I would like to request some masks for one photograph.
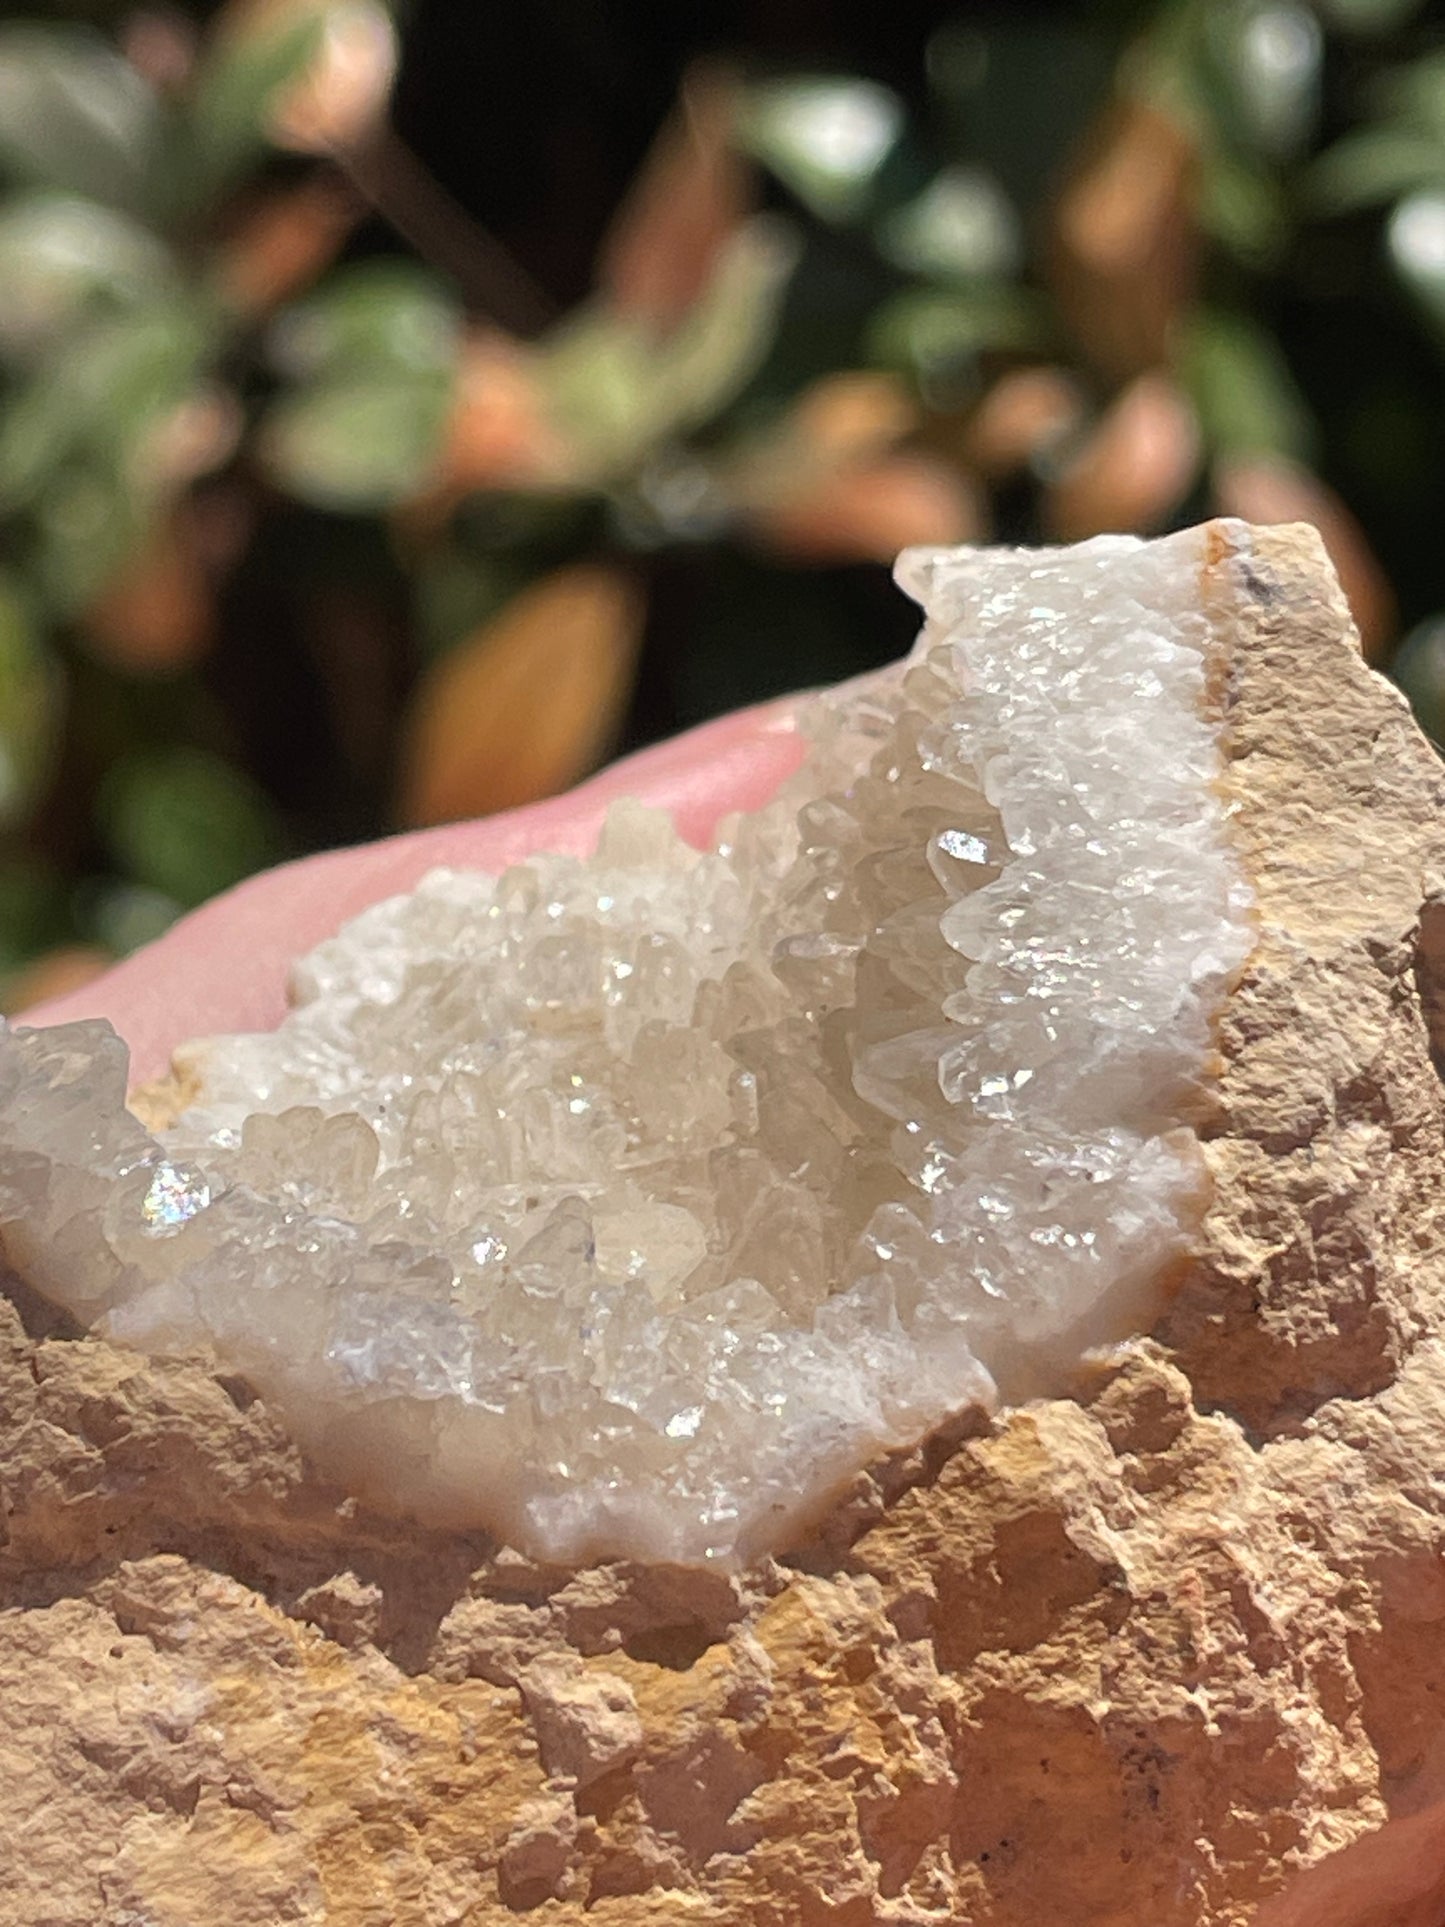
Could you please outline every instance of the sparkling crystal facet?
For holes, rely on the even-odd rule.
[[[114,1338],[152,1350],[205,1343],[274,1401],[321,1464],[380,1502],[500,1531],[539,1555],[733,1559],[785,1541],[867,1459],[967,1405],[1026,1395],[1143,1316],[1153,1279],[1186,1248],[1203,1196],[1199,1160],[1182,1118],[1208,1062],[1213,1017],[1250,944],[1248,892],[1229,847],[1198,531],[1148,545],[1111,537],[1062,552],[913,552],[900,571],[930,617],[907,663],[804,704],[809,762],[769,807],[727,825],[714,852],[693,852],[656,812],[616,804],[591,862],[540,856],[496,878],[444,873],[365,913],[294,969],[294,1011],[275,1034],[218,1039],[199,1058],[203,1095],[157,1142],[121,1107],[115,1040],[98,1024],[0,1034],[0,1220],[10,1261]]]

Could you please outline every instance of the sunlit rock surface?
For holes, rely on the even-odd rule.
[[[207,1347],[261,1391],[323,1468],[373,1499],[436,1520],[487,1526],[539,1556],[730,1560],[785,1543],[867,1462],[965,1408],[1062,1388],[1083,1351],[1149,1323],[1162,1281],[1194,1239],[1207,1194],[1192,1132],[1220,1005],[1252,942],[1250,895],[1231,843],[1221,746],[1219,631],[1236,618],[1248,537],[1205,597],[1203,532],[1146,544],[1113,537],[1061,552],[916,552],[901,569],[928,622],[908,663],[808,703],[810,759],[781,796],[699,856],[657,814],[617,805],[592,862],[542,856],[497,878],[446,873],[366,913],[295,968],[295,1010],[276,1034],[215,1040],[191,1056],[200,1099],[157,1139],[125,1112],[126,1053],[100,1024],[0,1038],[0,1208],[7,1254],[42,1290],[108,1336],[154,1353]]]

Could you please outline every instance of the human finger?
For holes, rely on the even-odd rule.
[[[735,810],[758,807],[796,767],[803,755],[792,700],[737,712],[622,760],[563,796],[487,818],[439,826],[297,860],[246,880],[186,916],[163,936],[80,989],[25,1011],[25,1024],[51,1024],[89,1017],[106,1017],[131,1046],[131,1079],[140,1084],[163,1074],[175,1046],[192,1038],[231,1031],[271,1029],[284,1013],[290,963],[370,904],[413,887],[427,872],[440,866],[495,872],[539,850],[588,854],[610,802],[627,793],[671,813],[681,835],[700,846],[709,840],[719,819]]]

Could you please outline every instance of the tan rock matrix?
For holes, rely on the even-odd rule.
[[[326,1447],[287,1387],[212,1335],[219,1357],[140,1355],[201,1337],[181,1319],[125,1329],[137,1266],[149,1291],[225,1196],[265,1197],[266,1132],[238,1130],[238,1170],[165,1157],[68,1192],[97,1123],[93,1038],[50,1047],[46,1117],[21,1073],[2,1096],[0,1190],[13,1264],[0,1357],[0,1464],[8,1535],[0,1560],[0,1922],[18,1927],[494,1923],[531,1909],[550,1921],[759,1923],[1242,1924],[1303,1865],[1445,1790],[1445,1529],[1440,1087],[1430,1052],[1445,928],[1445,783],[1398,697],[1364,669],[1314,537],[1224,524],[1142,549],[1091,550],[1084,565],[1123,591],[1094,627],[1106,666],[1126,633],[1188,643],[1198,691],[1172,713],[1209,725],[1167,743],[1193,791],[1166,790],[1145,745],[1101,742],[1084,761],[1112,805],[1100,846],[1119,855],[1167,819],[1183,857],[1145,865],[1163,920],[1129,909],[1118,955],[1141,968],[1124,1003],[1161,992],[1152,965],[1176,975],[1167,1053],[1098,1053],[1119,974],[1062,1012],[1090,1047],[1058,1071],[1067,1133],[986,1085],[999,1019],[974,971],[1004,968],[968,909],[929,951],[925,883],[894,841],[868,872],[914,915],[913,942],[789,910],[784,991],[814,1008],[850,958],[868,978],[833,1059],[798,1032],[790,1055],[826,1097],[839,1061],[864,1105],[918,1082],[926,1008],[956,1028],[928,1046],[942,1104],[938,1140],[954,1163],[940,1184],[849,1114],[851,1230],[825,1215],[789,1272],[802,1296],[773,1327],[801,1363],[803,1447],[829,1390],[805,1335],[833,1319],[866,1342],[868,1308],[906,1309],[868,1367],[895,1374],[882,1410],[831,1461],[799,1451],[799,1479],[817,1492],[874,1452],[821,1520],[803,1503],[783,1535],[678,1536],[701,1491],[676,1410],[619,1430],[622,1474],[674,1495],[659,1511],[619,1505],[594,1540],[697,1559],[543,1564],[597,1481],[539,1483],[512,1552],[475,1529],[405,1523],[406,1478],[349,1497],[315,1468]],[[1098,1223],[1059,1208],[1024,1231],[1109,1231],[1122,1260],[1095,1291],[1065,1247],[1027,1276],[1027,1317],[973,1321],[910,1413],[902,1370],[928,1377],[962,1301],[930,1282],[889,1302],[855,1261],[887,1209],[945,1248],[923,1198],[960,1196],[1001,1137],[1052,1185],[1068,1132],[1119,1152]],[[783,1295],[762,1254],[744,1270],[746,1181],[700,1206],[686,1142],[645,1224],[591,1212],[591,1258],[624,1303],[630,1267],[679,1331],[697,1323],[685,1278],[723,1252],[711,1290]],[[1003,751],[969,768],[989,874],[959,885],[943,819],[911,822],[946,907],[1072,871],[1028,864]],[[824,753],[875,781],[920,677],[883,680],[871,735],[847,719]],[[784,1125],[746,1085],[713,1137],[759,1153],[775,1186]],[[363,1190],[394,1166],[376,1119],[377,1151],[325,1167]],[[530,1236],[582,1214],[555,1196],[517,1206]],[[201,1057],[201,1103],[224,1104],[225,1054]],[[938,987],[962,957],[973,1002],[941,1006]],[[1016,1098],[1055,1064],[1037,1029]],[[1152,1284],[1126,1232],[1152,1211]],[[677,889],[725,905],[680,858]],[[1108,785],[1133,764],[1147,811]],[[1230,944],[1251,898],[1253,950]],[[1203,1081],[1215,1014],[1220,1076]],[[819,1194],[796,1174],[795,1220]]]

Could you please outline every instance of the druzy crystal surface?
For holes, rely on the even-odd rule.
[[[1203,596],[1204,536],[1196,530],[1149,544],[1108,537],[1068,551],[913,551],[899,572],[928,618],[907,662],[804,703],[808,762],[767,808],[729,823],[711,852],[689,849],[661,814],[616,804],[591,861],[541,855],[498,876],[444,873],[366,912],[294,968],[294,1010],[275,1033],[213,1040],[196,1054],[200,1097],[156,1136],[125,1111],[126,1052],[101,1023],[0,1034],[0,1222],[9,1262],[102,1333],[150,1352],[206,1349],[275,1404],[323,1470],[381,1504],[496,1531],[538,1556],[731,1560],[786,1543],[864,1463],[959,1411],[1062,1384],[1084,1350],[1138,1327],[1161,1276],[1187,1249],[1203,1199],[1190,1109],[1209,1064],[1212,1023],[1250,944],[1249,894],[1230,844],[1216,696],[1230,579]]]

